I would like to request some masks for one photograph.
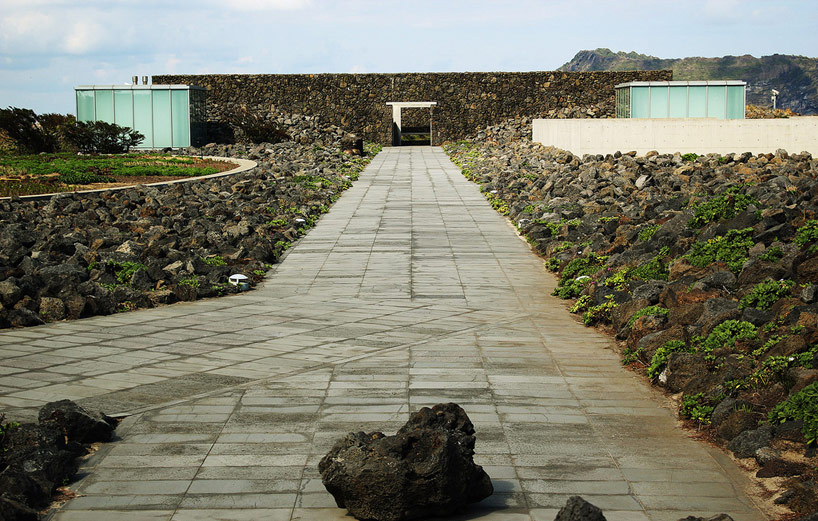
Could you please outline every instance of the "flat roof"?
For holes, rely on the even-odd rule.
[[[721,86],[746,86],[747,82],[740,80],[701,80],[697,81],[636,81],[618,84],[614,88],[620,88],[638,86]]]
[[[387,102],[386,105],[395,106],[403,108],[426,108],[437,105],[437,102],[429,101],[417,101],[415,102]]]
[[[146,85],[142,85],[124,84],[122,85],[84,85],[76,86],[74,90],[170,90],[207,90],[203,87],[192,85],[177,84],[167,85],[156,84]]]

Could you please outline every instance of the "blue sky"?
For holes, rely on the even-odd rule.
[[[571,59],[578,50],[602,47],[663,57],[792,54],[818,57],[818,1],[814,0],[450,0],[195,0],[77,0],[0,0],[0,105],[31,108],[38,112],[74,113],[73,89],[75,85],[128,83],[131,77],[172,73],[262,73],[512,71],[552,70]]]

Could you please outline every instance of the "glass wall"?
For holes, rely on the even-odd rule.
[[[668,117],[673,118],[683,118],[687,117],[688,106],[687,97],[687,87],[681,86],[671,86],[669,89],[669,112]]]
[[[650,87],[633,87],[631,90],[631,117],[636,118],[645,118],[650,117]]]
[[[115,123],[118,125],[130,128],[134,128],[133,115],[134,117],[132,92],[129,90],[113,90],[114,100]]]
[[[650,118],[668,118],[668,87],[650,87]]]
[[[76,90],[77,104],[77,120],[83,122],[95,121],[94,94],[94,90]]]
[[[147,90],[133,90],[134,121],[133,129],[141,133],[145,138],[140,147],[153,148],[153,144],[152,101],[151,91]]]
[[[711,118],[725,119],[726,115],[726,86],[708,86],[707,116]]]
[[[698,118],[741,119],[745,118],[745,83],[732,80],[714,80],[697,82],[635,82],[616,85],[616,118]]]
[[[145,137],[139,148],[153,148],[198,146],[206,143],[206,110],[205,105],[206,91],[200,88],[183,86],[89,86],[76,88],[77,117],[78,121],[105,121],[136,130]]]

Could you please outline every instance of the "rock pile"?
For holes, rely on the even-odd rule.
[[[734,154],[705,156],[649,153],[641,157],[633,153],[580,156],[513,137],[527,133],[527,121],[519,120],[480,134],[474,142],[459,142],[446,148],[468,177],[478,183],[493,207],[510,218],[560,279],[555,295],[575,301],[571,309],[587,324],[606,328],[622,342],[625,363],[641,370],[657,384],[681,396],[680,415],[724,440],[739,458],[756,458],[767,476],[799,473],[815,492],[815,460],[787,450],[789,444],[813,444],[818,434],[818,210],[818,161],[807,153]]]
[[[359,520],[397,521],[450,515],[471,503],[479,501],[493,494],[492,481],[482,468],[473,462],[475,439],[474,427],[463,409],[453,402],[423,408],[412,415],[407,423],[393,437],[378,433],[351,433],[337,443],[321,461],[319,467],[324,485],[334,497],[338,506],[346,509]]]
[[[11,521],[36,521],[38,517],[36,510],[46,507],[50,502],[53,493],[73,476],[77,469],[77,458],[86,454],[91,443],[110,441],[117,422],[101,413],[90,413],[70,400],[48,403],[40,410],[38,423],[18,424],[4,421],[0,415],[0,519]]]
[[[256,169],[236,175],[156,187],[139,186],[119,191],[85,194],[58,194],[47,200],[8,199],[0,201],[0,324],[0,328],[34,325],[55,320],[105,314],[201,298],[219,296],[238,290],[227,282],[230,274],[241,273],[257,283],[273,262],[321,216],[354,179],[369,159],[342,154],[340,148],[343,130],[314,125],[312,119],[291,117],[288,132],[299,140],[269,145],[213,145],[184,151],[188,154],[249,158],[258,161]]]

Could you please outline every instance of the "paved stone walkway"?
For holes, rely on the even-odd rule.
[[[105,446],[86,462],[76,489],[80,495],[56,512],[54,521],[137,520],[347,520],[321,485],[316,465],[336,439],[353,430],[394,432],[416,408],[452,400],[464,407],[477,427],[477,459],[494,479],[496,493],[457,519],[552,520],[569,495],[579,494],[603,509],[609,521],[674,521],[689,514],[729,513],[738,521],[765,520],[742,490],[750,484],[724,454],[688,438],[651,388],[622,367],[607,338],[573,319],[562,302],[549,296],[555,283],[540,261],[437,147],[389,148],[376,157],[355,185],[269,275],[263,288],[237,296],[0,333],[0,406],[14,416],[28,416],[44,402],[67,397],[107,412],[129,413],[117,431],[122,440]]]

